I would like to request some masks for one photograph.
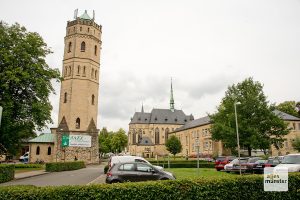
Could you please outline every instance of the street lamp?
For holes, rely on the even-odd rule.
[[[234,102],[235,116],[236,127],[237,141],[238,153],[239,167],[239,171],[241,176],[241,170],[240,155],[240,149],[239,138],[238,125],[237,116],[237,112],[236,105],[240,105],[240,102],[236,102],[236,101]]]

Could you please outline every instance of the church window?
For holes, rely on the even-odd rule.
[[[90,29],[91,28],[88,28],[88,33]]]
[[[85,52],[86,45],[84,41],[81,43],[81,52]]]
[[[67,103],[67,92],[65,92],[64,95],[64,103]]]
[[[159,144],[159,128],[156,128],[155,131],[155,144]]]
[[[37,146],[36,151],[36,155],[39,155],[40,153],[40,148],[41,147]]]
[[[80,72],[80,65],[78,65],[77,69],[77,73],[79,76]]]
[[[93,106],[95,102],[93,101],[95,101],[95,97],[93,93],[92,98],[92,104]]]
[[[94,69],[92,69],[91,76],[92,79],[94,74]]]
[[[166,143],[168,139],[169,129],[170,128],[166,128],[165,131],[165,143]]]
[[[80,31],[82,31],[82,27],[80,27]]]
[[[95,44],[94,51],[95,57],[97,54],[97,44],[96,46]]]
[[[68,72],[67,67],[65,67],[65,71],[64,75],[65,77],[68,76]]]
[[[71,76],[71,66],[69,66],[69,76]]]
[[[140,128],[138,135],[138,143],[141,143],[142,139],[142,130]]]
[[[86,67],[84,65],[83,70],[83,76],[85,76],[86,72]]]
[[[48,151],[47,155],[51,155],[51,147],[49,145],[48,150]]]
[[[68,49],[68,53],[72,52],[71,51],[72,46],[72,42],[69,42]]]
[[[136,135],[135,130],[133,130],[132,139],[132,143],[135,144],[136,144]]]
[[[80,118],[77,118],[76,121],[76,129],[80,129]]]
[[[95,70],[95,79],[97,79],[97,70]]]

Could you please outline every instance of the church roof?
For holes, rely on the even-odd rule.
[[[294,116],[288,114],[278,110],[274,110],[273,112],[279,117],[284,120],[289,121],[300,121],[300,118],[298,118]]]
[[[130,124],[175,124],[182,125],[188,122],[189,121],[193,120],[193,116],[191,115],[185,115],[185,114],[182,110],[178,110],[174,109],[174,111],[173,111],[169,109],[152,109],[151,113],[140,112],[136,112],[131,120]]]
[[[204,117],[191,121],[188,122],[184,125],[174,130],[176,131],[173,132],[177,132],[185,130],[196,127],[208,124],[212,123],[211,122],[211,121],[209,117],[210,116],[205,116],[207,117]]]
[[[86,9],[85,12],[78,18],[89,20],[91,20],[91,18],[88,14]]]
[[[35,138],[30,140],[29,139],[29,143],[54,143],[55,140],[54,135],[55,134],[47,133],[43,133],[41,134]]]

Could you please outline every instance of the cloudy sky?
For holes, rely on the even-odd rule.
[[[146,111],[150,112],[152,108],[169,108],[170,86],[170,80],[173,76],[175,107],[198,118],[214,112],[229,85],[239,82],[250,76],[264,85],[264,91],[271,103],[278,103],[288,100],[300,100],[299,84],[300,66],[300,0],[164,0],[67,0],[63,1],[57,0],[46,1],[32,0],[21,1],[10,0],[1,2],[0,11],[0,19],[10,24],[17,22],[25,27],[30,31],[38,32],[54,53],[47,57],[47,61],[50,66],[61,70],[62,66],[65,33],[67,21],[73,19],[74,10],[78,8],[80,16],[86,9],[92,17],[92,10],[95,10],[97,23],[102,25],[102,45],[100,75],[100,86],[98,128],[106,127],[110,130],[121,128],[128,130],[128,124],[135,111],[140,111],[142,102]],[[53,106],[52,117],[54,124],[50,124],[49,128],[57,126],[59,95],[51,95],[51,101]],[[59,94],[60,84],[55,83],[56,93]]]

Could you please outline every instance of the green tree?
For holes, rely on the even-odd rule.
[[[98,138],[99,140],[99,152],[101,155],[107,153],[112,152],[111,141],[112,137],[112,133],[109,133],[105,127],[100,131],[100,133]]]
[[[111,141],[111,146],[113,151],[117,151],[115,152],[118,153],[122,152],[127,145],[128,139],[128,138],[125,131],[124,130],[120,128],[117,132],[113,133]]]
[[[35,136],[35,130],[42,130],[48,123],[52,123],[51,116],[52,107],[49,100],[50,93],[55,91],[50,81],[54,79],[59,81],[60,75],[58,69],[51,69],[46,63],[45,58],[51,51],[38,33],[28,32],[25,27],[15,24],[10,26],[3,22],[0,22],[0,104],[3,108],[2,122],[0,129],[0,141],[10,153],[14,153],[19,149],[22,139],[24,139]]]
[[[300,117],[299,108],[299,106],[300,102],[296,103],[295,101],[286,101],[282,103],[281,103],[276,106],[276,110],[277,109],[283,112],[284,112],[293,116]]]
[[[293,148],[297,150],[299,153],[300,151],[300,137],[296,137],[292,143]]]
[[[176,154],[181,152],[182,150],[182,146],[180,140],[174,135],[172,135],[167,141],[165,145],[166,145],[167,150],[172,154],[174,155],[174,160],[175,158],[175,156]]]
[[[284,140],[283,138],[289,131],[286,123],[273,112],[275,108],[274,106],[269,104],[263,92],[263,86],[258,82],[254,82],[252,78],[247,78],[243,82],[230,86],[226,92],[224,97],[215,114],[209,115],[213,123],[211,129],[212,139],[222,141],[225,147],[235,150],[237,146],[236,125],[235,118],[234,105],[235,101],[240,103],[237,107],[237,114],[239,133],[240,146],[246,148],[251,157],[251,149],[261,149],[265,151],[267,149],[273,144],[277,149],[281,146]]]

